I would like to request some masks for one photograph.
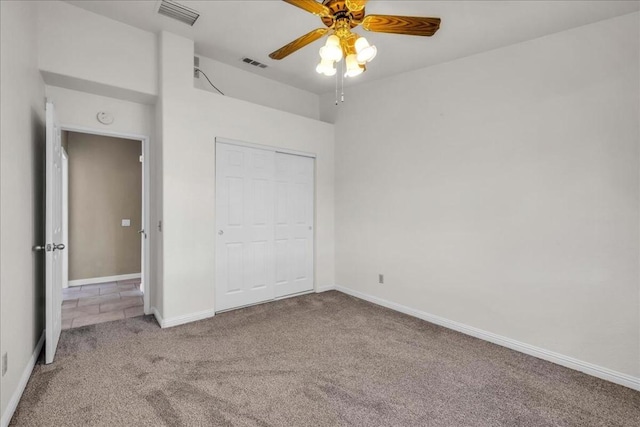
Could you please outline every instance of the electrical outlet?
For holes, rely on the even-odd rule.
[[[8,369],[8,353],[5,352],[2,357],[2,375],[3,377],[6,373]]]
[[[382,274],[377,275],[379,276],[379,284],[384,284],[384,275]]]

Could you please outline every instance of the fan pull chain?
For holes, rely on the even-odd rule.
[[[346,59],[345,61],[341,61],[341,102],[344,102],[344,62],[346,62]]]
[[[338,106],[338,76],[336,72],[335,79],[335,105]]]

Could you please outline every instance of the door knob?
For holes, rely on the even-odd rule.
[[[219,230],[218,233],[219,235],[223,235],[224,233],[224,231],[223,230]]]
[[[36,251],[45,251],[49,252],[57,250],[61,250],[65,249],[65,245],[63,244],[57,244],[53,243],[55,244],[47,244],[44,246],[35,246],[32,248]]]

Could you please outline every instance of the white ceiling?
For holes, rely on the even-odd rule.
[[[431,38],[366,32],[358,27],[355,32],[365,35],[378,49],[378,56],[369,64],[367,72],[353,79],[345,79],[345,86],[374,80],[475,54],[640,10],[639,1],[418,1],[372,1],[367,4],[366,13],[442,17],[441,29]],[[319,40],[280,61],[270,60],[268,54],[309,31],[322,26],[320,18],[279,0],[264,0],[242,1],[234,0],[200,1],[178,0],[178,2],[199,11],[201,16],[193,27],[157,14],[158,0],[134,1],[76,1],[67,1],[82,8],[151,32],[165,30],[193,39],[197,53],[284,83],[316,93],[330,92],[334,86],[334,79],[317,74],[314,69],[319,59],[318,51],[325,39]],[[246,56],[268,65],[268,69],[261,69],[242,63],[239,59]]]

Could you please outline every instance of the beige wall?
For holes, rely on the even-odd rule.
[[[137,232],[141,227],[142,181],[142,171],[139,159],[142,144],[138,141],[70,132],[68,136],[69,176],[69,279],[74,280],[137,273],[141,272],[140,239]],[[131,219],[131,227],[121,227],[121,219]]]

